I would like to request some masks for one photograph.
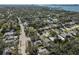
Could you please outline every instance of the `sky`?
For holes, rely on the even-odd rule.
[[[79,0],[0,0],[0,4],[79,4]]]

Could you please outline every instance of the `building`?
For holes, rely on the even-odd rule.
[[[36,41],[34,42],[34,46],[38,46],[43,44],[42,43],[41,40]]]
[[[49,37],[50,40],[53,41],[57,38],[55,37]]]
[[[15,32],[11,31],[10,32],[6,32],[3,37],[5,38],[3,39],[6,43],[10,42],[14,42],[17,38],[18,40],[18,36],[15,36]]]
[[[49,53],[49,52],[46,48],[42,47],[39,47],[38,50],[38,55],[48,55]]]

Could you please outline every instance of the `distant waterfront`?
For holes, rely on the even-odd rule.
[[[60,8],[59,7],[63,9],[68,11],[72,11],[79,12],[79,5],[49,5],[48,7],[56,8]]]
[[[56,5],[58,4],[53,5],[55,4],[43,5],[37,5],[39,4],[35,5],[31,5],[33,4],[27,5],[28,4],[24,5],[20,5],[16,4],[18,5],[0,5],[0,8],[10,7],[21,8],[25,8],[29,7],[32,8],[33,7],[44,6],[52,8],[60,8],[68,11],[72,11],[79,12],[79,5],[76,5],[72,4],[70,5],[67,4],[63,5],[65,4],[60,5],[62,4]]]

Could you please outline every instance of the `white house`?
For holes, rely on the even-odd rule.
[[[38,55],[48,55],[49,53],[49,51],[45,48],[41,47],[39,48],[38,49]]]

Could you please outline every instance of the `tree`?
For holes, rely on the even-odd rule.
[[[0,56],[2,54],[5,47],[5,44],[2,38],[0,38]]]

